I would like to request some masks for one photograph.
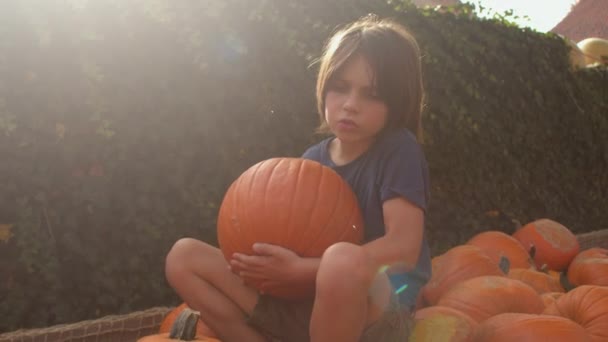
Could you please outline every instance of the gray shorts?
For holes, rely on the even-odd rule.
[[[264,295],[260,295],[259,299],[251,315],[247,320],[248,324],[255,328],[273,342],[310,342],[309,325],[312,311],[313,299],[295,302]],[[388,308],[380,318],[365,329],[360,340],[362,342],[389,342],[396,341],[403,342],[408,340],[413,323],[413,319],[410,313],[400,307],[397,295],[392,295]]]

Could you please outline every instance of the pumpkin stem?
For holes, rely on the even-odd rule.
[[[535,259],[534,258],[536,254],[536,249],[535,245],[531,245],[529,251],[529,255],[531,259]]]
[[[522,225],[520,221],[516,219],[512,218],[511,217],[511,221],[514,225],[514,231],[516,231],[520,229],[521,227],[522,229]]]
[[[185,308],[178,316],[172,325],[171,330],[169,336],[172,339],[176,339],[182,341],[193,341],[196,336],[196,328],[200,314],[200,313],[189,308]]]
[[[571,283],[568,279],[567,275],[567,271],[564,271],[560,273],[560,277],[559,278],[561,286],[568,292],[576,287],[576,286]]]
[[[528,253],[529,253],[529,257],[528,262],[529,260],[530,265],[532,265],[532,268],[537,269],[535,260],[534,259],[536,255],[537,251],[535,245],[531,244]],[[545,266],[544,264],[543,266]]]
[[[503,272],[504,274],[508,274],[510,270],[510,261],[505,255],[501,256],[499,263],[499,267]]]

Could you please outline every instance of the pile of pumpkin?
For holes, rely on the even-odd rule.
[[[547,219],[541,219],[526,224],[511,235],[498,231],[485,231],[474,236],[466,243],[452,248],[432,260],[433,276],[420,293],[415,319],[415,325],[409,341],[483,342],[521,341],[608,341],[608,250],[600,248],[591,248],[581,251],[576,237],[569,229],[557,222]]]
[[[454,247],[432,260],[433,274],[431,279],[421,291],[415,316],[415,323],[409,342],[439,341],[443,342],[562,341],[593,342],[608,341],[608,250],[601,248],[580,249],[575,235],[563,225],[548,219],[540,219],[527,224],[511,235],[498,231],[485,231],[473,237],[465,244]],[[189,330],[193,341],[219,342],[213,332],[188,309],[185,303],[170,312],[162,323],[160,339],[154,335],[141,340],[146,342],[172,340],[168,336],[173,324],[173,339],[179,339],[190,318]],[[184,323],[175,324],[176,319],[181,312]]]

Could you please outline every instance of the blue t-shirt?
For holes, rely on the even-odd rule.
[[[428,167],[422,149],[411,132],[406,129],[389,131],[380,136],[366,152],[350,163],[338,166],[331,160],[328,150],[329,144],[334,137],[328,138],[311,147],[303,154],[302,158],[314,160],[333,169],[349,183],[358,199],[365,225],[365,243],[385,235],[385,230],[382,207],[384,201],[401,196],[413,203],[426,212],[429,198],[429,180]],[[421,288],[429,279],[431,275],[431,261],[429,248],[425,233],[416,267],[411,272],[389,275],[393,287],[399,295],[400,302],[408,307],[412,307]]]

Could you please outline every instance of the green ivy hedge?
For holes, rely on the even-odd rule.
[[[427,227],[436,254],[487,228],[512,232],[517,223],[548,216],[579,232],[599,229],[607,221],[608,193],[608,74],[606,69],[570,70],[567,47],[561,38],[520,29],[505,20],[478,20],[467,5],[443,14],[432,10],[420,11],[401,1],[313,0],[222,0],[191,2],[157,0],[109,1],[6,1],[0,14],[0,272],[0,332],[19,328],[47,326],[179,302],[163,278],[164,257],[175,240],[190,235],[216,244],[215,219],[225,189],[242,171],[258,161],[275,156],[297,156],[320,137],[311,134],[317,122],[314,101],[315,61],[323,42],[338,25],[371,12],[397,18],[415,33],[422,48],[428,98],[424,114],[425,146],[432,176],[432,198]]]

